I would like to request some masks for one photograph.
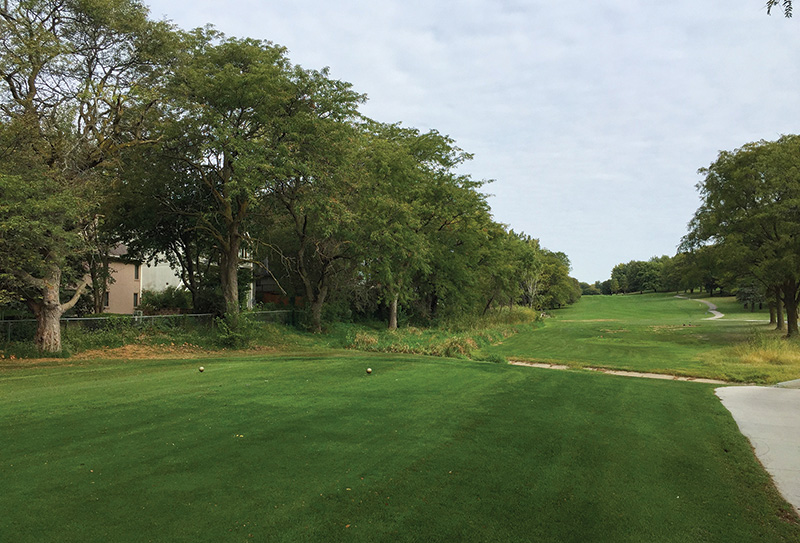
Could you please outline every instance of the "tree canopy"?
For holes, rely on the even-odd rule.
[[[0,222],[0,304],[23,300],[40,321],[36,340],[41,350],[60,351],[59,318],[76,304],[87,284],[91,287],[96,312],[110,281],[108,254],[117,243],[126,245],[130,259],[167,261],[178,269],[195,308],[210,309],[236,319],[245,285],[262,272],[272,277],[283,295],[308,305],[313,330],[321,331],[326,311],[384,318],[392,329],[408,318],[430,321],[448,315],[474,313],[515,304],[547,309],[576,301],[581,292],[565,254],[542,248],[536,239],[493,221],[481,181],[463,172],[471,156],[447,135],[364,118],[359,109],[366,97],[328,73],[291,64],[286,49],[271,42],[226,36],[209,27],[185,31],[152,19],[139,0],[9,0],[0,7]]]

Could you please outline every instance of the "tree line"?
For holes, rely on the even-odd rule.
[[[597,281],[593,284],[581,283],[582,295],[604,295],[655,292],[685,292],[704,291],[712,295],[723,287],[721,274],[718,268],[716,256],[711,248],[699,248],[692,251],[682,251],[673,256],[664,255],[651,257],[648,261],[633,260],[615,265],[610,278],[604,281]]]
[[[165,21],[151,21],[146,6],[136,0],[11,0],[0,5],[0,304],[25,303],[37,318],[36,345],[45,352],[61,350],[59,318],[88,295],[96,312],[102,311],[102,297],[109,285],[109,251],[123,243],[131,256],[146,261],[161,257],[178,269],[195,307],[211,308],[236,323],[247,272],[267,273],[284,294],[301,296],[310,311],[312,329],[320,331],[325,316],[338,310],[385,317],[390,328],[397,328],[399,312],[430,319],[518,303],[539,309],[575,302],[582,294],[565,255],[542,248],[537,240],[494,222],[481,181],[461,172],[471,156],[446,135],[365,118],[358,109],[367,97],[323,70],[310,70],[291,63],[285,48],[266,41],[226,36],[209,27],[184,31]]]

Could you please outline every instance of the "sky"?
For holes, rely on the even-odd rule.
[[[444,133],[475,157],[460,169],[476,179],[494,180],[485,187],[495,220],[539,239],[543,247],[569,255],[573,276],[582,281],[606,280],[617,263],[674,254],[700,201],[696,186],[701,179],[698,169],[710,165],[721,150],[732,150],[754,140],[773,140],[800,130],[800,20],[765,14],[764,0],[710,0],[554,2],[550,0],[225,0],[145,0],[154,19],[167,19],[185,30],[210,24],[229,36],[267,40],[287,48],[290,61],[309,69],[329,67],[332,78],[350,82],[356,91],[369,96],[361,112],[374,120]]]

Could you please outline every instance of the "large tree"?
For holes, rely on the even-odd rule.
[[[798,303],[800,299],[800,219],[800,136],[785,136],[774,142],[762,141],[751,143],[731,152],[724,150],[713,164],[699,171],[705,176],[698,186],[703,202],[695,214],[683,244],[698,246],[711,242],[720,250],[740,253],[739,262],[746,261],[750,273],[764,284],[778,286],[787,314],[788,336],[798,335]]]
[[[483,206],[484,197],[476,191],[483,183],[455,173],[455,167],[472,157],[456,146],[452,139],[435,131],[424,132],[395,125],[374,125],[369,126],[370,136],[363,161],[371,181],[365,202],[372,215],[364,226],[362,246],[368,281],[379,286],[383,302],[389,307],[389,330],[398,327],[398,312],[401,305],[412,301],[418,292],[414,287],[422,277],[430,277],[434,269],[437,254],[446,257],[436,247],[446,239],[442,233],[452,230]]]
[[[318,136],[320,119],[335,122],[354,116],[361,97],[350,90],[349,85],[328,80],[326,72],[309,72],[289,64],[285,49],[267,42],[248,39],[227,38],[208,28],[193,31],[187,53],[173,80],[170,96],[173,106],[162,146],[163,153],[173,161],[173,172],[186,171],[185,180],[200,184],[209,195],[209,205],[205,210],[188,210],[197,221],[197,227],[205,232],[215,244],[226,314],[235,315],[239,312],[238,273],[242,257],[254,249],[248,243],[253,226],[252,221],[267,198],[272,196],[279,181],[300,177],[314,177],[313,166],[303,161],[308,158],[309,141],[313,139],[315,161],[324,155],[324,136]]]
[[[36,342],[41,350],[57,353],[61,348],[59,318],[74,302],[61,303],[64,270],[85,247],[89,237],[80,235],[83,228],[94,222],[101,190],[97,189],[115,169],[114,159],[122,148],[140,143],[140,127],[152,105],[164,72],[163,63],[171,29],[167,24],[148,21],[146,7],[134,0],[19,0],[3,2],[0,8],[0,121],[3,131],[2,172],[8,206],[4,208],[2,230],[8,244],[16,254],[0,256],[0,273],[15,278],[11,283],[38,318]],[[14,199],[34,186],[43,191],[25,200]],[[24,233],[18,225],[26,222],[37,226]],[[78,284],[76,295],[85,287],[85,279]],[[49,219],[40,215],[43,207],[49,211]]]

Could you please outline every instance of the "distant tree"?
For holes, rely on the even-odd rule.
[[[582,295],[598,295],[602,294],[601,288],[599,286],[597,281],[595,284],[591,284],[584,282],[579,283]]]
[[[532,308],[537,302],[542,286],[542,282],[544,270],[544,262],[546,250],[542,249],[540,245],[539,240],[523,234],[522,233],[519,237],[524,246],[520,247],[520,258],[519,269],[521,273],[521,284],[523,293],[524,303]]]
[[[627,293],[629,290],[629,284],[627,264],[621,263],[615,266],[612,270],[611,278],[613,293]]]
[[[525,295],[521,274],[521,265],[525,255],[526,244],[520,237],[509,231],[502,225],[494,224],[488,231],[488,238],[481,259],[482,278],[481,290],[484,294],[485,303],[483,309],[484,316],[496,304],[502,305],[518,298]],[[540,308],[544,278],[542,273],[536,282],[535,297],[525,301],[531,306]],[[540,271],[543,271],[543,262]]]

